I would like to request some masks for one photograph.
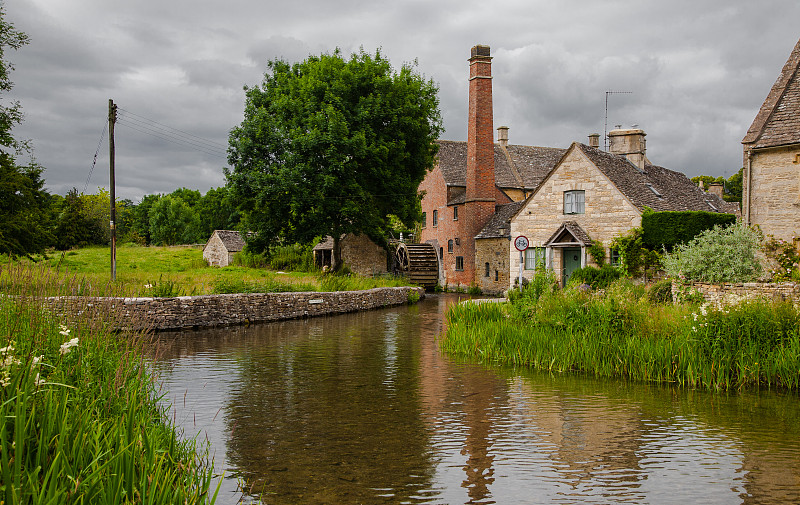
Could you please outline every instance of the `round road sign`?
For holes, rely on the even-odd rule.
[[[529,242],[527,237],[520,235],[514,241],[515,248],[520,251],[522,251],[526,250],[529,246]]]

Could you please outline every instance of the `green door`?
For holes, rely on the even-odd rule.
[[[571,275],[575,270],[581,266],[581,248],[564,248],[562,251],[563,256],[562,269],[563,273],[562,280],[563,286],[566,286]]]

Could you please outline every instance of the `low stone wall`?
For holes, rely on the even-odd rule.
[[[688,287],[700,293],[706,301],[716,305],[728,305],[737,303],[745,299],[762,299],[780,301],[789,300],[796,304],[800,304],[800,284],[790,282],[778,283],[726,283],[722,284],[692,283],[686,287],[673,282],[672,291],[674,300],[678,295],[679,291]]]
[[[235,325],[337,314],[407,304],[412,291],[418,293],[420,299],[425,297],[424,289],[416,287],[390,287],[358,291],[326,292],[303,292],[211,295],[164,298],[107,298],[61,297],[51,299],[51,303],[60,311],[68,312],[85,310],[89,306],[95,310],[113,311],[117,327],[138,330],[168,330]]]

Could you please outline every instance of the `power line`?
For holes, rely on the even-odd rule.
[[[96,151],[93,158],[93,161],[88,174],[83,192],[85,194],[88,188],[89,181],[93,172],[94,168],[96,164],[100,149],[108,127],[108,125],[104,120],[104,127],[100,137]]]
[[[186,132],[185,131],[168,126],[148,118],[134,113],[125,109],[119,108],[128,115],[133,116],[147,122],[157,125],[162,128],[173,132],[177,132],[183,136],[190,137],[206,143],[215,145],[223,149],[227,149],[227,144],[218,142]]]
[[[174,144],[188,147],[212,156],[223,158],[227,157],[225,152],[226,146],[220,143],[170,127],[123,109],[118,110],[125,112],[118,117],[118,124],[126,127],[143,134],[149,135]]]

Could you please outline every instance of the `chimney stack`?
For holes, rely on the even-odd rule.
[[[490,47],[483,44],[472,47],[469,62],[470,71],[469,80],[469,107],[467,147],[466,196],[467,201],[484,201],[491,200],[493,209],[495,188],[494,169],[494,141],[491,64]]]
[[[721,183],[710,183],[708,186],[708,191],[709,193],[717,195],[721,200],[723,199],[724,191],[724,185]]]
[[[646,162],[646,151],[645,132],[639,128],[621,129],[618,128],[609,132],[609,151],[613,154],[623,155],[642,172]]]
[[[599,142],[600,134],[597,133],[593,133],[588,136],[589,140],[589,147],[595,148],[599,148]]]
[[[509,127],[505,126],[501,126],[497,128],[498,136],[498,143],[502,146],[506,147],[508,144],[508,133]]]

